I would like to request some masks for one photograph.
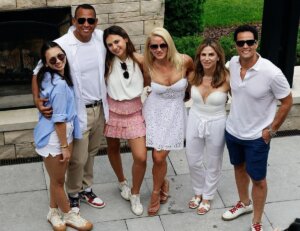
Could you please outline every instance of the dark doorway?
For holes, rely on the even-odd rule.
[[[39,54],[40,48],[44,41],[49,40],[53,40],[59,37],[63,34],[67,32],[71,19],[71,7],[64,7],[62,8],[46,8],[18,11],[12,11],[0,12],[0,29],[1,33],[0,40],[0,110],[5,110],[15,108],[21,108],[33,106],[31,94],[31,82],[32,72],[39,58]]]

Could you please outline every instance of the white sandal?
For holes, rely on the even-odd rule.
[[[191,200],[189,202],[189,208],[193,209],[197,208],[200,204],[202,199],[200,198],[202,197],[199,197],[193,196]]]
[[[209,212],[211,206],[210,203],[205,203],[201,202],[197,210],[197,214],[199,215],[203,215],[207,213],[208,212]],[[203,210],[202,212],[199,210]]]

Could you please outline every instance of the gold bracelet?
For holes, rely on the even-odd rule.
[[[68,144],[64,144],[66,145],[62,145],[59,147],[63,148],[61,149],[68,148]]]

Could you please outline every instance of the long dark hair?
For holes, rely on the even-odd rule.
[[[105,77],[107,80],[109,73],[110,75],[112,63],[115,56],[115,55],[110,52],[106,43],[106,40],[109,35],[118,35],[122,37],[123,39],[127,39],[128,42],[126,44],[126,55],[130,57],[134,62],[134,64],[137,63],[139,64],[138,60],[135,58],[134,53],[136,50],[126,31],[122,28],[119,26],[114,25],[104,30],[103,39],[104,44],[107,50],[106,56],[105,67]]]
[[[47,41],[42,45],[40,55],[43,65],[39,71],[37,75],[37,81],[40,91],[43,90],[42,86],[42,82],[44,78],[46,72],[49,72],[51,75],[51,83],[53,79],[54,78],[54,74],[56,74],[61,75],[55,70],[51,69],[51,68],[46,66],[46,55],[45,55],[48,49],[52,48],[57,47],[66,55],[65,51],[56,43],[52,41]],[[62,76],[66,82],[69,86],[73,86],[72,80],[71,79],[68,61],[66,58],[66,62],[64,70],[64,76]]]
[[[208,46],[212,47],[217,54],[218,58],[219,56],[219,61],[217,62],[215,71],[213,75],[212,83],[211,84],[213,88],[216,88],[220,86],[226,81],[226,77],[229,73],[225,66],[225,56],[224,51],[220,44],[215,39],[207,38],[202,41],[202,42],[197,49],[194,61],[194,66],[195,74],[192,80],[191,79],[191,84],[194,85],[198,86],[202,83],[204,75],[204,70],[200,60],[200,56],[203,49]]]

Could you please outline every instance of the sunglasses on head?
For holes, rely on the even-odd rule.
[[[52,57],[49,59],[49,63],[53,65],[55,65],[57,62],[57,60],[64,61],[65,57],[66,57],[65,54],[61,53],[59,54],[55,57]]]
[[[78,18],[77,20],[78,24],[84,24],[87,20],[88,24],[92,25],[95,24],[96,20],[95,18]]]
[[[239,47],[243,47],[245,43],[249,46],[253,46],[256,42],[256,40],[252,39],[250,40],[240,40],[236,41],[236,45]]]
[[[163,44],[153,44],[149,45],[150,49],[155,50],[159,48],[161,49],[165,49],[169,47],[168,46],[166,43],[161,43]]]
[[[119,63],[121,64],[121,67],[123,71],[124,69],[123,76],[126,80],[127,79],[129,78],[129,73],[127,68],[127,64],[124,62]]]

